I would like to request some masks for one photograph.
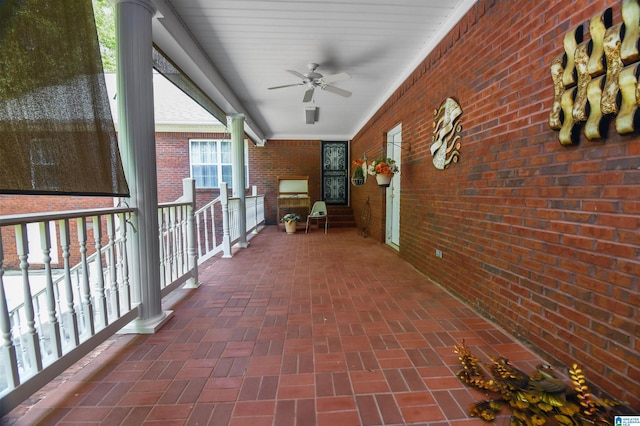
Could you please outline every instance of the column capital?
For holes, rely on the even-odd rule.
[[[156,14],[157,10],[156,6],[149,0],[107,0],[115,6],[119,4],[128,3],[134,4],[145,8],[149,11],[152,16]]]

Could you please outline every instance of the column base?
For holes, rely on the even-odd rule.
[[[194,278],[189,278],[185,283],[185,285],[181,288],[186,289],[193,289],[198,288],[201,284],[199,281]]]
[[[162,311],[162,314],[150,319],[144,320],[137,318],[119,330],[116,334],[153,334],[159,330],[173,315],[173,310]]]

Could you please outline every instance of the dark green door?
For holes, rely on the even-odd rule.
[[[322,187],[323,201],[329,204],[347,204],[348,176],[348,142],[344,141],[331,142],[322,141]]]

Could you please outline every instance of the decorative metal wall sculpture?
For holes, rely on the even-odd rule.
[[[459,141],[461,137],[459,133],[462,129],[459,119],[462,113],[462,110],[459,104],[451,98],[447,98],[438,109],[434,110],[434,116],[432,142],[430,149],[433,159],[434,166],[438,169],[443,169],[452,162],[457,162],[459,158],[459,150],[461,145]]]
[[[621,14],[623,22],[613,25],[611,7],[589,21],[589,40],[583,40],[583,25],[579,26],[565,34],[563,41],[564,53],[553,60],[550,67],[554,88],[554,99],[549,118],[549,124],[552,129],[559,131],[559,142],[564,145],[570,145],[578,142],[581,127],[588,141],[606,138],[606,133],[610,120],[614,118],[616,131],[620,134],[627,134],[640,130],[640,83],[638,79],[640,72],[640,54],[638,47],[640,36],[640,0],[622,0],[621,5]]]

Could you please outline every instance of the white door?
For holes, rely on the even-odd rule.
[[[400,188],[400,180],[401,174],[397,174],[393,178],[390,185],[386,190],[386,243],[398,250],[400,241],[400,197],[401,193]],[[401,158],[402,129],[400,123],[387,134],[387,156],[394,160],[402,173]]]

